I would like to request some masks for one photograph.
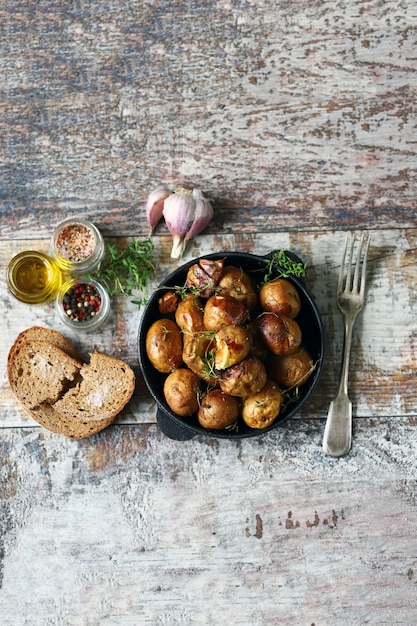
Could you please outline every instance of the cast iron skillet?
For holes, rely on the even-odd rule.
[[[215,438],[237,439],[258,436],[275,428],[293,416],[304,404],[313,393],[322,372],[325,346],[323,326],[319,311],[307,290],[303,280],[295,277],[287,278],[297,287],[301,300],[301,311],[297,319],[303,334],[303,345],[307,347],[316,366],[315,370],[306,383],[299,388],[299,395],[296,401],[288,404],[272,425],[264,429],[251,429],[239,419],[238,430],[209,430],[200,426],[196,416],[189,418],[182,418],[173,413],[165,401],[163,390],[163,386],[166,375],[159,373],[151,364],[146,353],[146,335],[149,328],[154,321],[161,317],[158,307],[158,301],[164,291],[185,285],[187,269],[201,259],[225,259],[224,265],[232,265],[240,267],[250,275],[255,285],[262,281],[267,265],[274,253],[263,256],[234,252],[220,252],[196,258],[184,264],[166,277],[149,299],[143,314],[138,335],[138,352],[140,365],[145,382],[157,405],[157,423],[164,434],[172,439],[184,441],[201,434]],[[296,260],[301,260],[288,250],[286,254]],[[280,274],[278,269],[270,277],[274,278]]]

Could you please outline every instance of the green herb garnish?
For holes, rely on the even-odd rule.
[[[268,282],[273,274],[278,274],[278,277],[283,278],[289,278],[287,277],[292,276],[304,278],[306,274],[306,264],[299,261],[296,261],[289,257],[284,250],[276,252],[266,266],[266,271],[263,280],[264,283]]]
[[[136,239],[124,248],[109,244],[107,247],[107,253],[104,259],[96,271],[89,275],[101,282],[110,295],[120,295],[131,296],[134,290],[138,290],[144,292],[148,286],[149,279],[155,275],[155,267],[153,263],[153,256],[154,244],[150,239],[138,240]],[[141,298],[143,299],[131,301],[139,307],[146,303],[146,298]]]

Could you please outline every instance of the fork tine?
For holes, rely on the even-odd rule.
[[[362,234],[359,241],[359,246],[357,252],[355,270],[352,288],[353,291],[356,292],[358,291],[359,275],[360,274],[361,260],[362,248],[364,239],[364,235]],[[352,244],[352,250],[353,248],[353,242]]]
[[[341,274],[345,268],[345,258],[348,246],[349,240],[350,238],[349,255],[347,260],[346,277],[344,283],[340,284],[340,289],[346,291],[350,291],[351,287],[352,279],[352,263],[354,247],[355,240],[353,236],[351,237],[348,233],[346,236],[345,253],[343,257],[341,268]]]
[[[361,279],[360,292],[360,296],[362,297],[364,296],[366,279],[367,260],[370,241],[370,236],[368,236],[365,247],[364,251],[362,267]]]
[[[344,248],[339,275],[338,284],[338,291],[342,291],[343,289],[344,277],[344,272],[346,257],[347,250],[349,238],[349,234],[346,234]]]

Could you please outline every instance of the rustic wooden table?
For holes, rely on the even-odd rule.
[[[220,624],[246,625],[417,624],[417,588],[416,295],[417,291],[416,140],[417,6],[412,2],[301,1],[291,2],[206,0],[171,3],[130,0],[30,2],[0,3],[0,139],[1,182],[0,293],[1,321],[0,364],[0,620],[2,625],[96,626]],[[294,250],[308,265],[307,284],[321,312],[326,330],[327,355],[319,388],[295,419],[266,435],[237,442],[201,437],[183,443],[166,438],[155,423],[155,406],[142,380],[135,346],[141,313],[128,299],[115,298],[110,324],[91,335],[67,334],[84,353],[95,347],[128,361],[138,376],[133,400],[113,426],[93,437],[76,442],[50,433],[25,417],[11,395],[6,378],[6,355],[18,332],[36,323],[63,331],[51,305],[26,306],[9,295],[4,272],[13,254],[29,248],[46,251],[53,226],[68,215],[81,215],[98,224],[108,242],[147,236],[144,205],[148,192],[160,185],[201,187],[215,207],[215,220],[188,246],[183,261],[217,250],[263,253],[282,248]],[[328,405],[337,388],[344,328],[334,298],[343,242],[347,230],[371,233],[367,303],[354,328],[350,389],[354,418],[352,453],[340,460],[324,456],[321,446]],[[158,281],[176,266],[169,256],[171,238],[161,223],[154,238]]]

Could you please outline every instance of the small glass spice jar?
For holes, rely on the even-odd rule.
[[[67,327],[81,331],[95,330],[100,326],[108,319],[111,307],[109,294],[100,283],[92,279],[86,278],[79,278],[74,277],[63,284],[56,299],[56,308],[60,319]]]
[[[64,270],[71,274],[85,275],[96,269],[103,257],[105,252],[105,247],[103,238],[97,227],[92,223],[82,218],[69,218],[58,224],[52,235],[50,247],[50,254],[57,264]]]
[[[23,302],[31,304],[38,304],[48,302],[54,300],[62,284],[62,274],[60,269],[53,259],[41,252],[29,250],[18,254],[13,257],[8,265],[7,274],[7,283],[9,290],[13,296]]]

